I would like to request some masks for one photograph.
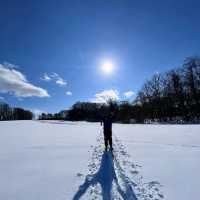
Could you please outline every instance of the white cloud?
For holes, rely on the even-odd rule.
[[[46,73],[44,73],[43,77],[41,79],[45,81],[54,81],[57,85],[62,86],[68,85],[67,84],[66,80],[64,80],[61,76],[54,72],[53,73],[49,75]]]
[[[35,86],[28,81],[25,76],[25,75],[15,69],[11,68],[9,68],[1,64],[0,65],[0,92],[7,93],[12,93],[16,95],[18,97],[29,97],[33,96],[42,97],[49,97],[49,95],[47,91],[46,90],[39,87]]]
[[[130,90],[128,91],[123,93],[126,98],[129,98],[133,96],[134,95],[136,94],[132,91]]]
[[[65,80],[60,77],[56,80],[56,84],[58,84],[60,86],[65,86],[67,83]]]
[[[71,91],[68,91],[67,90],[66,95],[71,96],[72,94],[72,92]]]
[[[93,99],[91,99],[91,102],[100,103],[106,103],[110,100],[116,101],[119,100],[119,92],[116,90],[112,90],[112,89],[110,90],[105,90],[99,93],[95,94]]]
[[[50,81],[51,79],[50,75],[49,77],[48,74],[44,73],[43,77],[41,79],[45,81]]]

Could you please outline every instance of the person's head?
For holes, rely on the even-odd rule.
[[[114,114],[114,112],[111,106],[110,107],[110,103],[109,105],[104,105],[102,108],[103,118],[106,118],[104,119],[109,118],[113,118]]]

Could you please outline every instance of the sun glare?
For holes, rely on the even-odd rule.
[[[104,74],[111,74],[113,72],[114,68],[114,64],[110,61],[104,61],[101,67],[102,70]]]

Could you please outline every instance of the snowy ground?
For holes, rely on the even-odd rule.
[[[177,200],[194,200],[199,199],[200,193],[199,187],[200,183],[200,125],[125,125],[115,124],[113,130],[114,150],[113,154],[110,152],[105,153],[103,150],[103,139],[100,124],[96,123],[76,122],[42,121],[14,121],[12,122],[0,122],[0,199],[5,200],[68,200],[72,199],[76,200],[81,199],[129,199],[154,200],[158,199]]]

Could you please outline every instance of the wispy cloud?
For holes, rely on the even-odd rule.
[[[66,95],[71,96],[72,94],[72,92],[71,91],[68,91],[67,90]]]
[[[60,86],[64,86],[67,85],[67,82],[63,79],[60,77],[56,80],[56,84]]]
[[[12,64],[8,62],[4,62],[3,65],[4,66],[10,69],[18,69],[19,67],[19,66]]]
[[[51,74],[44,73],[42,78],[40,78],[44,81],[53,81],[58,85],[62,87],[66,85],[67,85],[66,79],[65,81],[61,76],[54,72]]]
[[[130,98],[136,94],[132,91],[130,90],[128,91],[123,93],[123,94],[126,98]]]
[[[57,74],[58,73],[53,72],[50,76],[53,78],[61,77]]]
[[[115,101],[119,100],[119,94],[118,90],[114,90],[110,89],[111,90],[105,90],[101,92],[95,94],[94,96],[95,97],[90,100],[91,102],[100,103],[106,103],[110,100],[115,100],[113,101],[117,100]]]
[[[51,79],[50,75],[49,77],[45,72],[43,76],[41,79],[42,80],[46,81],[50,81]]]
[[[13,68],[10,68],[4,65],[0,64],[0,92],[7,93],[12,93],[18,97],[30,97],[34,96],[41,97],[49,97],[48,91],[44,89],[36,86],[30,83],[26,78],[26,76],[19,71]]]

